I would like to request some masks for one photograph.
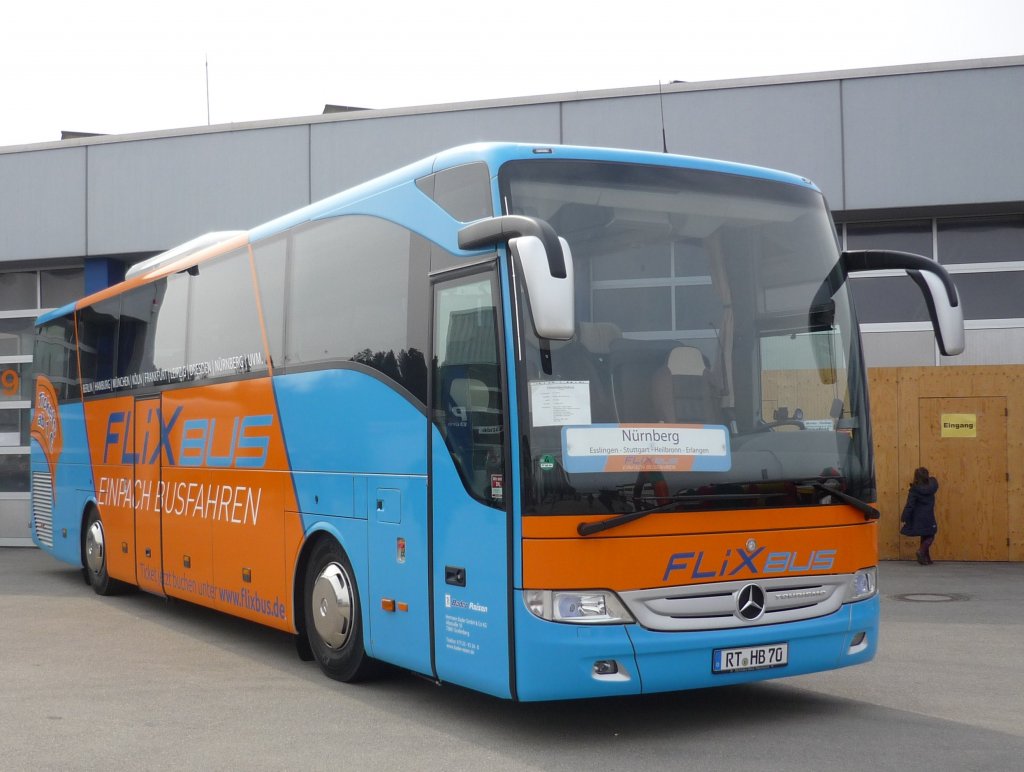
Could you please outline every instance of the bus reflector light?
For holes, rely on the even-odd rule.
[[[381,606],[384,611],[390,612],[394,612],[396,608],[396,602],[392,599],[385,598],[381,600]]]

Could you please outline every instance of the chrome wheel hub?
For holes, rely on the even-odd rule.
[[[88,568],[92,573],[97,575],[101,573],[104,567],[105,555],[105,545],[103,528],[101,522],[97,520],[87,530],[85,543],[86,561]]]
[[[311,600],[311,609],[314,626],[321,640],[332,649],[341,649],[347,641],[351,632],[353,621],[353,602],[351,581],[342,566],[336,563],[329,563],[321,572],[314,584]]]

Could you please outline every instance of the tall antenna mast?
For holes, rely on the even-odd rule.
[[[661,124],[661,128],[663,143],[663,152],[668,154],[664,110],[662,84],[659,78],[658,86],[659,90],[659,101]]]
[[[208,53],[205,56],[205,68],[206,90],[207,121],[208,125],[211,125],[210,112],[210,101],[209,80],[209,76]]]

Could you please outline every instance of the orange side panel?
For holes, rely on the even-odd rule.
[[[291,602],[294,563],[303,539],[301,518],[291,513],[298,511],[270,378],[265,378],[164,391],[158,399],[138,400],[124,396],[85,403],[98,503],[108,534],[111,575],[138,583],[149,591],[178,597],[287,631],[295,631]],[[122,540],[130,544],[127,556],[120,553]],[[157,551],[148,559],[145,546]]]
[[[158,453],[158,437],[161,402],[159,396],[135,401],[134,410],[128,420],[132,428],[125,432],[133,434],[135,439],[134,490],[136,494],[134,502],[134,520],[136,543],[136,575],[138,587],[155,594],[164,595],[166,582],[162,535],[161,494],[161,467],[159,463],[146,463]]]
[[[175,464],[164,466],[165,495],[164,510],[165,532],[174,535],[177,553],[190,548],[199,555],[205,546],[211,559],[202,576],[185,574],[170,592],[245,618],[285,630],[294,630],[291,606],[291,565],[286,565],[285,512],[297,510],[270,379],[264,378],[163,393],[165,422],[177,415],[169,435],[169,447],[176,452]],[[183,555],[168,553],[168,566],[182,566]]]
[[[130,397],[117,397],[102,400],[86,402],[84,407],[95,491],[103,523],[107,548],[108,573],[112,578],[136,584],[134,502],[137,497],[133,464],[123,462],[134,454],[135,441],[134,432],[129,430],[130,415],[134,412],[134,399]]]

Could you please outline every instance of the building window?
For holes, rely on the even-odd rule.
[[[939,261],[945,265],[986,263],[992,262],[1024,261],[1024,215],[971,219],[938,219],[937,224],[937,249]]]
[[[84,293],[84,274],[81,268],[69,268],[67,269],[44,270],[39,272],[40,282],[40,304],[42,308],[59,308],[80,298]]]
[[[39,307],[37,289],[38,274],[33,271],[30,272],[12,272],[0,273],[0,311],[7,311]]]
[[[1024,271],[1007,271],[1003,272],[988,272],[954,273],[953,277],[962,303],[965,320],[982,320],[1019,319],[1024,318],[1024,308],[1021,303],[1021,297],[1024,297]]]
[[[26,271],[0,272],[0,498],[27,498],[29,487],[29,439],[32,381],[36,368],[33,362],[34,323],[41,310],[63,306],[81,296],[84,290],[84,270],[80,267]],[[56,384],[63,395],[67,378]]]
[[[933,237],[932,220],[917,221],[869,223],[847,223],[846,228],[846,249],[853,250],[876,249],[885,249],[909,252],[933,258]]]
[[[853,295],[859,323],[892,323],[927,322],[930,318],[926,303],[921,292],[909,277],[905,275],[899,276],[859,277],[849,279]]]
[[[1019,299],[1024,292],[1024,214],[981,217],[941,218],[917,221],[866,223],[849,223],[845,225],[847,249],[888,249],[917,253],[937,260],[945,266],[949,266],[962,300],[965,320],[976,322],[1001,322],[1024,319]],[[858,275],[850,279],[860,322],[870,324],[900,325],[929,321],[929,315],[922,295],[902,271],[880,271],[873,274]]]

